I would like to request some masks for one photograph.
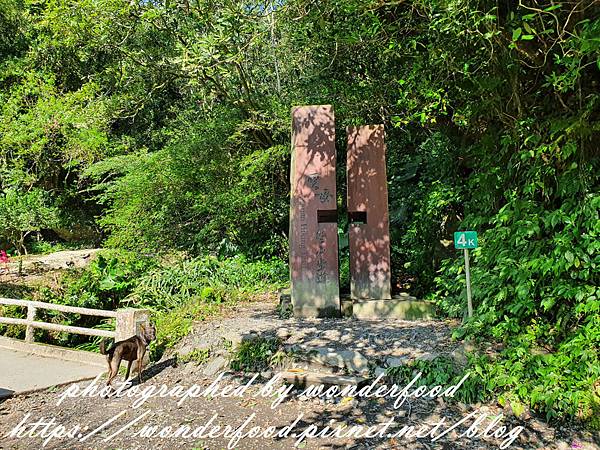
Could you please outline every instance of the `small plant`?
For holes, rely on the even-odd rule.
[[[259,372],[270,368],[276,361],[280,361],[281,356],[279,349],[281,345],[281,341],[277,338],[271,338],[257,337],[253,339],[242,341],[234,353],[230,365],[231,369],[238,371],[251,372]]]
[[[222,343],[223,347],[226,351],[231,352],[233,351],[233,342],[230,340],[223,338],[222,339]]]
[[[277,305],[276,310],[278,317],[285,320],[290,318],[293,317],[293,306],[291,302],[292,301],[286,300],[288,301],[282,301]]]
[[[386,372],[391,381],[399,385],[406,385],[415,377],[417,373],[421,372],[421,376],[414,385],[414,388],[425,385],[431,387],[439,385],[447,387],[458,384],[462,378],[466,375],[467,371],[459,368],[451,357],[441,356],[430,360],[418,360],[410,362],[405,365],[389,368]],[[453,398],[456,401],[467,403],[471,403],[483,400],[489,394],[484,391],[481,379],[478,375],[471,371],[470,375],[458,390]]]
[[[189,353],[185,355],[177,355],[177,361],[183,363],[195,362],[197,365],[206,363],[210,357],[210,350],[205,348],[198,348],[193,350]]]

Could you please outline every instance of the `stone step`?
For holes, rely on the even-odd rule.
[[[287,347],[287,349],[295,353],[295,357],[312,365],[313,367],[320,366],[350,373],[364,376],[369,374],[369,361],[364,355],[357,351],[351,350],[338,350],[333,348],[323,347],[311,347],[301,344]]]
[[[343,375],[319,373],[292,369],[290,370],[281,372],[280,374],[287,383],[291,383],[297,386],[304,387],[311,385],[359,385],[367,381],[369,379],[365,377]]]
[[[413,297],[407,296],[403,296],[398,298],[375,300],[352,300],[352,317],[359,319],[381,319],[390,318],[404,320],[430,320],[435,318],[435,307],[431,302],[417,300]]]

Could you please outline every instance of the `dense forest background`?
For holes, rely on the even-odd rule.
[[[449,242],[455,229],[476,229],[480,234],[480,248],[473,253],[473,294],[477,313],[458,333],[500,340],[507,349],[493,365],[476,364],[489,390],[501,390],[516,406],[520,401],[553,417],[564,414],[590,419],[600,412],[600,216],[600,5],[597,1],[433,0],[301,0],[248,2],[223,0],[134,1],[114,0],[0,0],[0,248],[22,253],[44,241],[74,241],[130,250],[146,256],[184,250],[191,258],[211,254],[224,259],[241,254],[247,260],[286,260],[289,200],[290,108],[297,104],[334,104],[338,154],[344,155],[346,125],[383,122],[386,128],[394,287],[436,301],[444,315],[463,317],[464,309],[462,259]],[[339,205],[343,211],[344,158],[340,156]],[[347,267],[346,248],[341,248],[343,268]],[[139,272],[121,272],[122,280]],[[342,284],[347,284],[347,270],[342,270]],[[340,222],[341,235],[348,224]]]

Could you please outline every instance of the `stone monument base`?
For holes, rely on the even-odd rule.
[[[400,294],[391,299],[360,299],[342,298],[342,312],[345,317],[353,317],[359,319],[382,319],[419,320],[429,320],[435,318],[435,306],[430,302],[419,300],[406,294]]]

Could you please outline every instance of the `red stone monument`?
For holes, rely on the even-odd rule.
[[[292,109],[292,160],[291,164],[290,247],[291,297],[295,317],[312,317],[335,316],[340,315],[337,222],[336,181],[336,161],[334,115],[332,106],[326,105],[297,107]]]
[[[388,198],[385,155],[384,130],[383,125],[368,125],[370,126],[351,127],[347,129],[348,142],[347,147],[347,201],[349,220],[349,236],[351,295],[352,299],[391,299],[390,247],[389,228]]]

